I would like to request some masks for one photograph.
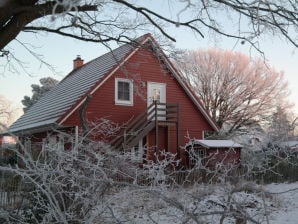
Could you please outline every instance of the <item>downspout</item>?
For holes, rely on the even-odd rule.
[[[78,126],[75,126],[75,143],[74,150],[77,150],[78,149],[79,137],[79,130]]]
[[[88,105],[92,97],[89,93],[86,97],[79,110],[79,116],[80,122],[82,129],[83,133],[82,134],[83,138],[84,138],[88,137],[86,136],[88,132],[89,127],[88,127],[86,119],[86,114],[85,112]]]

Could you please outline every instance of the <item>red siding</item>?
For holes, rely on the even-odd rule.
[[[43,139],[44,139],[50,136],[56,136],[60,134],[58,133],[61,132],[66,133],[73,134],[74,132],[74,130],[70,129],[60,129],[58,132],[54,131],[50,131],[46,132],[36,133],[29,136],[23,136],[23,140],[21,140],[22,144],[26,143],[25,142],[25,138],[27,137],[30,138],[31,142],[31,146],[33,151],[36,151],[36,153],[42,149]],[[69,149],[68,145],[70,144],[69,139],[65,139],[64,142],[65,143],[64,145],[65,149]]]
[[[240,157],[241,149],[239,148],[232,148],[234,149],[226,148],[209,148],[211,149],[207,149],[208,157],[210,156],[210,161],[209,159],[208,165],[213,166],[215,166],[217,162],[218,163],[222,163],[226,165],[229,164],[229,165],[233,165],[235,166],[240,164]]]
[[[141,49],[132,56],[125,65],[114,74],[94,93],[90,102],[87,107],[86,114],[87,120],[92,121],[96,121],[102,118],[108,119],[120,124],[125,122],[142,112],[147,108],[147,97],[146,93],[147,89],[147,82],[166,83],[166,99],[167,103],[179,103],[179,117],[180,121],[179,128],[179,138],[180,145],[184,146],[189,140],[187,137],[201,139],[203,130],[214,130],[189,98],[182,88],[169,72],[162,68],[157,58],[151,52]],[[135,90],[134,97],[134,102],[133,106],[125,106],[115,105],[114,99],[115,83],[115,77],[134,79],[134,86]],[[168,129],[160,132],[160,139],[164,139],[165,133],[169,133],[169,138],[160,142],[160,147],[165,147],[168,145],[170,151],[176,152],[176,132],[174,127],[169,127]],[[79,120],[78,111],[69,117],[64,123],[63,125],[79,125]],[[146,85],[139,85],[142,81]]]

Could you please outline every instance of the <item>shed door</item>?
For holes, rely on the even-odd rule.
[[[166,103],[166,84],[162,83],[158,83],[148,82],[147,89],[147,103],[148,107],[155,101],[157,101],[157,103]],[[163,111],[158,111],[158,115],[166,115],[164,114],[167,112]],[[162,109],[165,108],[165,105],[160,105],[159,104],[158,109]],[[160,120],[165,120],[165,116],[160,116],[159,119]]]

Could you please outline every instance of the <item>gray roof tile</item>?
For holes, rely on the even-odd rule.
[[[48,92],[22,116],[15,122],[11,125],[8,131],[14,133],[30,129],[57,123],[58,119],[67,111],[83,96],[90,91],[91,88],[108,72],[122,60],[123,60],[128,53],[133,49],[133,46],[129,44],[124,44],[118,48],[99,57],[85,64],[81,67],[73,71],[60,82],[52,89]]]

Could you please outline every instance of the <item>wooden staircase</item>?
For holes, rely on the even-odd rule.
[[[176,125],[178,131],[178,110],[179,112],[178,104],[170,104],[153,102],[144,112],[140,114],[131,121],[118,136],[110,144],[116,149],[128,150],[137,145],[139,141],[145,137],[151,130],[156,129],[156,139],[158,143],[158,126],[165,126]]]

